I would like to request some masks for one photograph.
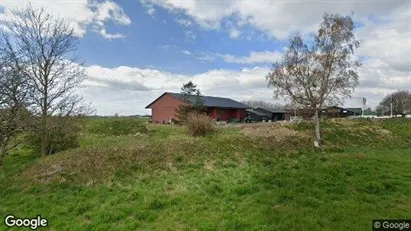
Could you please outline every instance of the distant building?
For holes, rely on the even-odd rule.
[[[208,116],[214,119],[218,118],[222,121],[236,120],[243,121],[246,115],[246,110],[249,106],[231,99],[227,98],[207,96],[200,96],[206,109],[206,112]],[[193,104],[195,101],[195,96],[187,96],[187,103],[184,99],[184,95],[179,93],[166,92],[144,108],[152,110],[152,123],[164,123],[168,122],[173,119],[176,119],[176,111],[180,105],[189,104]]]
[[[362,115],[362,108],[345,108],[336,106],[332,106],[330,107],[325,107],[324,109],[320,110],[320,117],[335,118],[342,118],[352,116],[358,116]],[[287,119],[291,117],[296,116],[300,117],[304,119],[311,119],[314,115],[315,113],[313,109],[305,108],[301,109],[301,108],[297,109],[290,109],[286,110],[285,114],[285,118],[287,118]]]
[[[322,114],[329,118],[347,117],[350,116],[358,116],[362,115],[362,108],[344,108],[336,106],[331,106],[333,107],[329,107],[322,111]]]
[[[255,109],[247,109],[247,114],[249,118],[253,121],[261,121],[265,120],[266,121],[270,120],[272,121],[285,120],[285,110],[275,109],[257,108],[253,108]]]

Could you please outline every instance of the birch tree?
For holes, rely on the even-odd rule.
[[[334,14],[324,13],[322,22],[317,32],[314,37],[314,41],[305,43],[300,33],[290,38],[288,49],[285,53],[282,60],[274,63],[272,69],[266,77],[269,87],[273,89],[275,98],[282,97],[287,98],[302,106],[309,108],[314,111],[315,129],[315,133],[314,147],[320,147],[320,140],[321,142],[319,111],[326,105],[334,105],[343,102],[344,98],[349,97],[359,83],[356,69],[362,64],[354,55],[355,50],[359,47],[359,41],[355,39],[354,32],[355,26],[351,16],[342,16],[338,14]]]

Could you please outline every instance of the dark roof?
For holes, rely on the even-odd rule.
[[[359,114],[363,113],[362,112],[362,108],[343,108],[345,109],[352,112]]]
[[[227,108],[246,109],[251,108],[247,105],[228,98],[217,97],[207,96],[201,96],[203,103],[205,107],[210,107]],[[184,99],[183,94],[178,93],[166,92],[146,107],[147,108],[165,94],[168,94],[178,99],[182,100]],[[190,103],[194,103],[196,98],[195,99],[195,95],[188,95],[187,99]]]
[[[271,116],[271,115],[267,113],[253,109],[247,109],[246,111],[253,114],[260,116],[272,117]]]
[[[264,111],[270,113],[285,113],[285,110],[278,109],[262,108],[256,108],[256,110]]]
[[[328,107],[327,109],[332,108],[337,108],[343,110],[347,110],[353,112],[357,114],[361,114],[362,112],[362,108],[348,108],[336,106],[330,106],[332,107]]]

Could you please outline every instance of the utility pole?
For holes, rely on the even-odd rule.
[[[393,116],[393,96],[391,96],[391,102],[390,107],[391,115],[391,119]]]

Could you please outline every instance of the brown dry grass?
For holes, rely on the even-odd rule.
[[[143,145],[128,148],[110,147],[92,147],[94,146],[80,148],[56,155],[50,156],[42,159],[42,161],[32,166],[17,177],[21,179],[30,179],[42,183],[72,181],[80,182],[88,184],[100,182],[110,178],[113,174],[124,166],[135,164],[137,165],[146,162],[157,162],[155,161],[164,157],[161,155],[153,155],[151,148]]]
[[[336,123],[348,126],[351,126],[359,124],[359,122],[355,120],[351,119],[343,118],[331,118],[327,120],[332,123]]]
[[[275,122],[272,123],[264,123],[246,124],[238,125],[238,127],[242,133],[248,136],[255,137],[271,137],[276,139],[277,140],[282,140],[286,139],[290,137],[306,137],[306,133],[298,132],[289,128],[285,127],[285,123],[281,123]]]

